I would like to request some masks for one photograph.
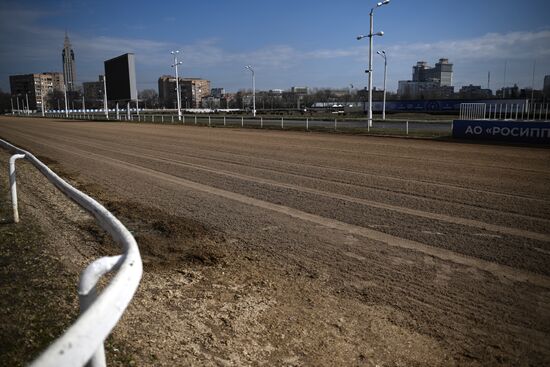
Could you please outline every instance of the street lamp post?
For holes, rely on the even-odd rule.
[[[373,52],[372,54],[373,46],[373,36],[383,36],[385,32],[379,31],[381,32],[374,33],[373,19],[374,11],[377,8],[387,4],[391,1],[389,0],[385,0],[377,3],[376,7],[372,8],[369,15],[370,17],[370,31],[368,35],[361,35],[357,37],[357,41],[367,37],[369,38],[369,69],[367,70],[368,76],[369,103],[368,120],[368,127],[372,127],[372,82],[373,66],[372,68],[373,60]]]
[[[104,95],[104,112],[107,120],[109,119],[108,104],[107,98],[106,79],[106,75],[103,76]]]
[[[178,65],[182,65],[182,61],[178,62],[177,57],[178,52],[179,54],[179,50],[175,50],[177,51],[171,51],[171,53],[174,57],[174,64],[170,66],[175,67],[176,86],[177,98],[178,119],[180,122],[181,120],[181,104],[180,93],[179,84]]]
[[[256,117],[256,110],[255,91],[255,72],[250,64],[244,67],[252,72],[252,76],[253,94],[253,116]]]
[[[67,86],[68,85],[64,84],[64,93],[65,109],[65,117],[69,118],[68,117],[68,108],[67,91]]]
[[[43,118],[45,116],[44,105],[43,90],[41,90],[41,114]]]
[[[13,100],[13,96],[10,97],[11,107],[11,114],[14,115],[14,109]]]
[[[383,86],[384,90],[383,99],[383,120],[387,119],[386,118],[386,88],[387,68],[387,56],[385,50],[377,51],[377,55],[378,54],[384,58],[384,79]]]
[[[28,97],[28,93],[25,93],[26,101],[26,105],[27,107],[26,112],[27,110],[26,114],[28,115],[30,114],[30,110]]]

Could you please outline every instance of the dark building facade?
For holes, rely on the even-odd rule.
[[[162,75],[158,80],[158,86],[159,102],[162,107],[169,108],[177,108],[176,80],[175,76],[166,75]],[[181,92],[181,85],[180,90]]]
[[[479,99],[490,98],[494,95],[492,95],[492,91],[489,89],[484,89],[479,86],[469,85],[467,86],[463,86],[459,91],[459,97],[463,99]]]
[[[87,101],[103,101],[104,97],[104,84],[103,75],[99,75],[98,81],[90,82],[82,82],[83,88],[83,92],[84,96]]]

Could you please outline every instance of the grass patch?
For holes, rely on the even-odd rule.
[[[0,366],[22,366],[29,363],[71,324],[78,312],[78,306],[75,279],[48,250],[45,233],[28,217],[17,224],[13,223],[11,208],[11,203],[8,199],[7,181],[5,177],[0,183],[0,190],[3,194],[0,203],[0,279],[0,317],[1,321],[0,326]]]

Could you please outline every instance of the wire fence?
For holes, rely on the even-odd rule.
[[[88,121],[101,121],[164,124],[240,128],[279,130],[295,130],[352,133],[361,133],[396,135],[441,136],[448,136],[452,132],[452,120],[402,120],[386,119],[374,120],[372,126],[368,127],[368,120],[359,118],[346,118],[338,115],[333,118],[310,116],[258,116],[227,114],[229,115],[215,114],[183,114],[180,119],[176,114],[121,113],[117,116],[113,114],[108,117],[103,113],[85,113],[81,112],[69,113],[52,113],[46,113],[45,117],[59,119],[64,119]],[[39,113],[28,117],[41,117]]]

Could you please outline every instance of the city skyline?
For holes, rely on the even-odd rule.
[[[216,1],[205,4],[181,5],[157,2],[155,7],[126,2],[113,4],[100,1],[92,8],[84,2],[44,1],[3,2],[0,6],[2,21],[0,27],[0,89],[9,90],[8,75],[61,71],[60,54],[66,29],[70,36],[78,70],[77,84],[95,80],[103,71],[103,61],[126,52],[135,52],[138,89],[156,89],[158,77],[172,72],[170,50],[181,49],[182,55],[181,76],[210,79],[213,87],[222,87],[229,91],[250,88],[249,76],[243,65],[252,64],[257,70],[257,89],[286,89],[295,86],[342,88],[351,84],[362,89],[368,84],[364,71],[367,67],[368,42],[356,42],[355,36],[368,31],[368,12],[375,2],[352,0],[348,6],[318,4],[308,1],[258,5],[248,0],[237,6]],[[542,88],[544,76],[550,74],[550,26],[544,17],[549,8],[544,1],[515,2],[509,1],[462,2],[446,1],[422,1],[414,4],[393,0],[389,6],[377,10],[375,17],[375,31],[384,30],[385,36],[375,38],[375,50],[385,49],[388,55],[388,90],[396,92],[398,80],[412,80],[412,67],[418,61],[432,62],[446,57],[455,65],[453,85],[457,91],[462,86],[472,84],[487,87],[487,73],[491,72],[491,90],[503,87],[505,64],[507,69],[506,86],[530,87],[535,62],[535,88]],[[383,59],[375,55],[374,87],[382,89]],[[116,22],[109,21],[113,14],[122,14]]]

